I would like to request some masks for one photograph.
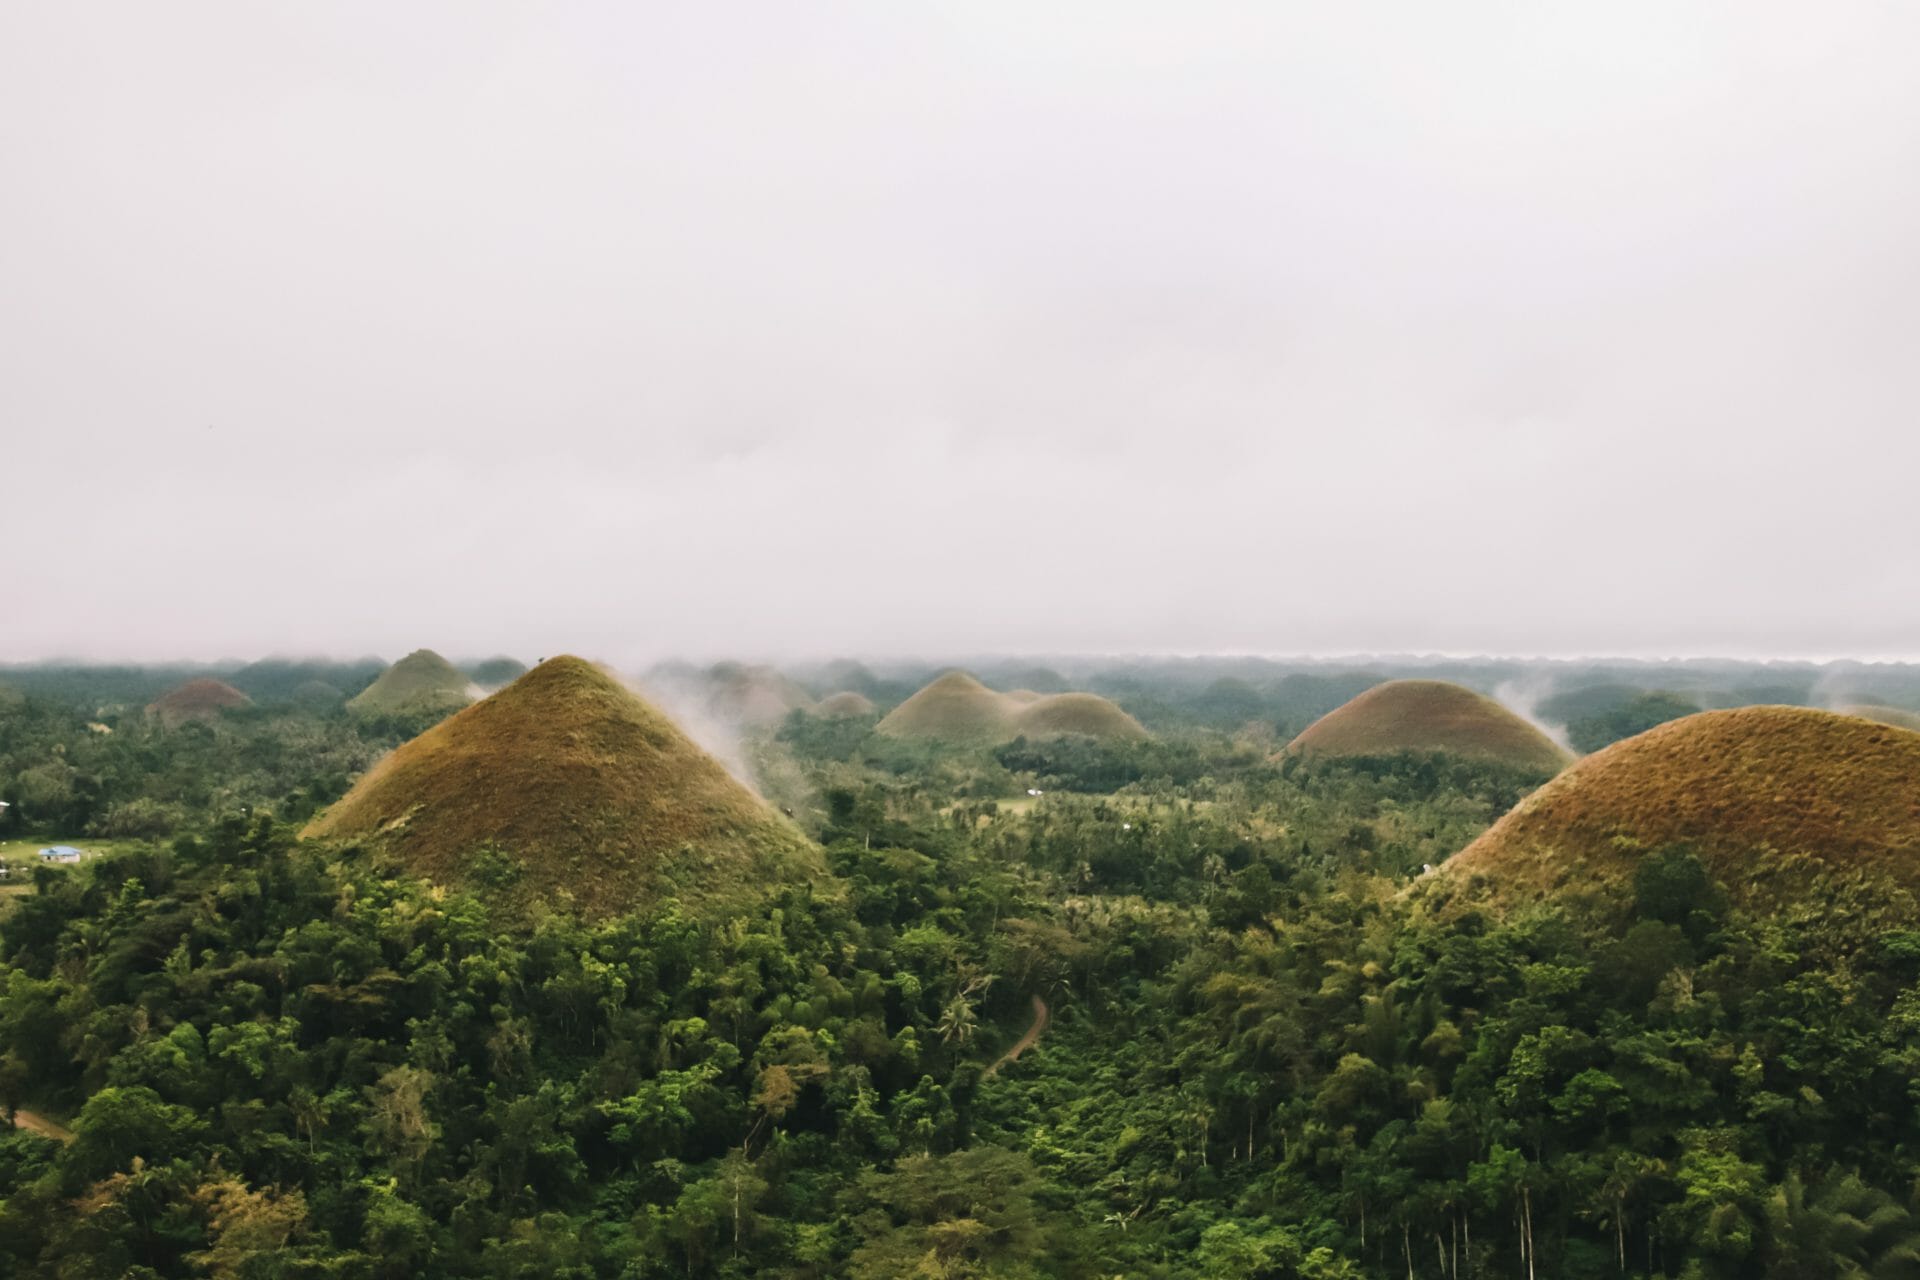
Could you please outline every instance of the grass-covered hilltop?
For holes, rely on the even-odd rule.
[[[956,743],[994,743],[1022,737],[1037,738],[1070,734],[1111,741],[1144,739],[1148,734],[1136,720],[1106,698],[1087,693],[1042,694],[1025,688],[999,694],[965,671],[951,671],[939,676],[880,720],[877,732],[897,738]]]
[[[365,840],[390,853],[409,870],[437,882],[489,886],[545,901],[566,900],[595,915],[625,910],[669,896],[693,903],[745,901],[776,885],[824,875],[824,864],[810,843],[648,704],[609,673],[577,657],[550,658],[504,689],[468,707],[398,748],[305,829],[308,837]]]
[[[1489,760],[1524,768],[1553,772],[1569,760],[1571,755],[1540,730],[1493,699],[1456,684],[1435,680],[1399,680],[1377,685],[1314,722],[1288,745],[1288,752],[1336,756],[1383,756],[1406,752],[1439,752]]]
[[[1536,792],[1447,864],[1448,879],[1478,881],[1501,900],[1539,900],[1558,890],[1597,892],[1629,885],[1644,858],[1663,850],[1683,848],[1737,897],[1777,903],[1797,901],[1820,884],[1862,886],[1872,904],[1898,905],[1912,914],[1912,894],[1920,888],[1920,734],[1851,716],[1801,708],[1757,707],[1702,713],[1675,720],[1589,756]]]
[[[385,669],[374,682],[349,700],[347,705],[354,711],[371,715],[395,715],[451,711],[473,701],[474,681],[435,651],[422,649],[414,651]]]
[[[147,713],[169,728],[191,721],[211,721],[227,710],[247,706],[251,701],[246,694],[221,680],[209,677],[201,677],[187,682],[169,691],[147,706]]]
[[[458,670],[462,702],[349,710],[388,670],[375,659],[0,668],[0,1109],[0,1276],[396,1280],[418,1276],[724,1280],[1113,1280],[1807,1280],[1914,1275],[1920,1252],[1920,916],[1920,734],[1827,707],[1920,709],[1920,667],[1862,664],[1087,658],[1057,655],[655,665],[640,695],[614,670],[571,656]],[[147,709],[192,680],[218,681],[247,700],[173,723]],[[1571,763],[1530,720],[1592,751]]]

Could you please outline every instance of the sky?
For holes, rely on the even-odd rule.
[[[609,658],[1067,652],[1920,656],[1920,6],[1902,3],[911,3],[87,3],[23,0],[0,9],[0,659],[579,651]]]

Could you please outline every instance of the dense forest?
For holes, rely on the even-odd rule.
[[[1433,752],[1326,760],[1279,753],[1284,740],[1355,691],[1346,677],[1152,679],[1136,671],[1103,685],[1156,736],[1117,744],[1073,736],[946,749],[874,735],[874,717],[829,719],[800,710],[749,742],[762,787],[824,846],[833,877],[715,911],[665,899],[604,918],[504,912],[487,892],[408,877],[359,842],[299,840],[300,825],[421,724],[282,697],[167,730],[49,683],[0,707],[0,839],[113,837],[110,849],[77,867],[30,866],[28,889],[0,898],[0,1109],[37,1123],[0,1132],[0,1273],[28,1276],[1215,1277],[1920,1277],[1920,934],[1837,909],[1744,909],[1687,847],[1646,850],[1618,911],[1554,899],[1503,911],[1447,899],[1428,874],[1546,779],[1537,773]],[[1714,700],[1711,690],[1637,687],[1571,708],[1600,746]]]

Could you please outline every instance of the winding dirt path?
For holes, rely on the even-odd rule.
[[[1050,1011],[1048,1006],[1038,995],[1031,996],[1033,1015],[1033,1022],[1017,1041],[995,1062],[983,1074],[983,1078],[989,1078],[997,1074],[1003,1066],[1017,1061],[1019,1057],[1038,1042],[1050,1022]]]
[[[50,1139],[62,1142],[71,1142],[75,1135],[70,1129],[28,1110],[17,1110],[14,1115],[14,1126],[20,1129]]]

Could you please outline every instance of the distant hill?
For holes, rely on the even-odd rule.
[[[793,710],[811,707],[814,701],[804,689],[772,667],[747,665],[729,662],[717,664],[704,673],[707,708],[710,714],[724,722],[745,727],[763,727],[779,723]]]
[[[601,669],[576,657],[557,657],[538,666],[505,689],[465,709],[392,752],[306,829],[308,837],[366,839],[427,879],[487,888],[514,901],[570,902],[589,915],[618,912],[672,896],[694,905],[742,901],[761,896],[772,886],[825,877],[824,857],[797,829],[766,807],[650,704]]]
[[[1409,752],[1437,752],[1482,759],[1550,773],[1562,768],[1571,756],[1536,727],[1492,699],[1459,685],[1436,680],[1398,680],[1376,685],[1313,723],[1287,746],[1286,753],[1331,756],[1380,756]]]
[[[1043,695],[1028,689],[999,694],[966,672],[954,671],[942,674],[879,721],[876,731],[894,737],[968,744],[992,744],[1021,737],[1040,738],[1076,733],[1106,739],[1139,739],[1148,736],[1140,724],[1104,697],[1082,693]]]
[[[508,656],[497,656],[492,658],[465,665],[461,668],[474,683],[488,689],[494,689],[505,685],[525,674],[528,668],[524,662]]]
[[[170,729],[190,721],[213,721],[225,710],[249,705],[251,701],[245,694],[220,680],[208,677],[193,679],[169,691],[147,706],[146,712]]]
[[[1834,874],[1920,890],[1920,734],[1849,716],[1803,708],[1774,706],[1704,712],[1667,723],[1589,756],[1531,795],[1442,868],[1449,883],[1477,882],[1499,900],[1535,900],[1558,890],[1593,891],[1623,885],[1645,854],[1671,847],[1690,849],[1740,899],[1777,901],[1803,891],[1817,876]]]
[[[385,668],[385,664],[374,658],[343,661],[273,657],[246,664],[227,677],[228,682],[260,703],[302,702],[302,689],[317,683],[339,690],[343,697],[359,692],[372,683]]]
[[[812,708],[813,714],[824,718],[861,718],[873,715],[877,709],[872,700],[861,693],[850,691],[843,691],[826,697]]]
[[[349,709],[366,714],[390,714],[440,709],[450,710],[465,705],[472,700],[472,683],[467,676],[434,651],[421,648],[390,666],[369,687],[348,701]]]
[[[1025,707],[1017,716],[1015,726],[1018,736],[1041,738],[1069,735],[1080,735],[1109,740],[1141,740],[1148,737],[1147,731],[1131,716],[1107,699],[1090,693],[1063,693],[1038,698]]]
[[[888,736],[967,743],[991,743],[1012,739],[1015,705],[962,670],[941,674],[878,722],[877,731]]]
[[[289,701],[311,708],[318,709],[339,706],[346,698],[341,690],[323,681],[308,680],[290,690]]]

